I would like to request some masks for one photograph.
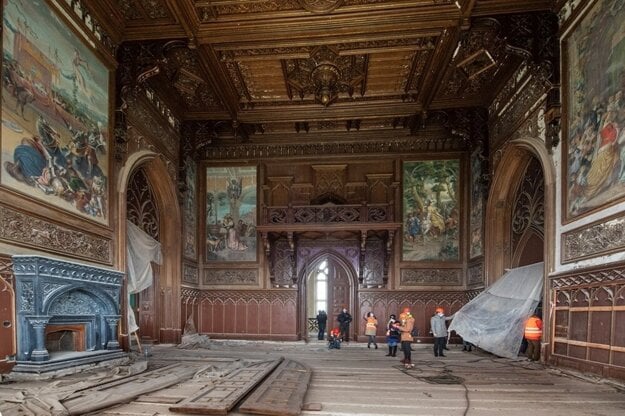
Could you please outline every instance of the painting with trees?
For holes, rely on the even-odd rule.
[[[256,261],[257,243],[256,231],[257,219],[257,171],[255,167],[209,167],[206,171],[206,261]]]
[[[403,238],[402,261],[459,261],[459,171],[460,163],[458,159],[444,160],[412,161],[403,163]]]

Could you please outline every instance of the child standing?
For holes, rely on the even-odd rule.
[[[379,349],[375,338],[377,333],[378,322],[373,312],[368,312],[365,318],[366,322],[365,333],[368,337],[368,343],[367,347],[370,348],[370,346],[373,342],[375,349]]]
[[[397,348],[400,338],[400,332],[396,327],[397,323],[396,316],[397,315],[391,314],[387,326],[387,331],[386,336],[387,334],[388,354],[385,356],[396,357]]]

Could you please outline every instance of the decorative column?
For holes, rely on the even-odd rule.
[[[36,361],[40,362],[49,360],[49,353],[45,345],[45,330],[50,318],[49,316],[27,316],[26,318],[34,330],[35,332],[35,346],[30,357],[31,361]]]
[[[117,338],[117,329],[118,321],[120,320],[120,316],[106,316],[105,318],[109,328],[109,339],[106,346],[106,350],[112,350],[119,349],[120,345]]]

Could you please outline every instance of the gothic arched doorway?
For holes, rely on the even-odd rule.
[[[314,339],[317,335],[316,326],[313,321],[319,310],[325,310],[328,316],[327,331],[338,326],[337,318],[344,307],[355,317],[354,305],[356,305],[355,298],[355,274],[352,267],[342,258],[332,253],[324,253],[318,255],[305,270],[300,287],[300,313],[303,319],[300,320],[302,329],[301,334],[304,339]],[[357,325],[355,323],[350,326],[350,338],[355,339],[354,333]]]
[[[161,265],[153,268],[155,275],[154,284],[136,297],[135,306],[141,306],[137,318],[140,329],[140,335],[159,342],[176,343],[180,342],[182,324],[180,316],[181,249],[182,245],[181,230],[181,214],[175,187],[164,162],[158,155],[147,151],[141,151],[130,156],[120,175],[119,187],[120,214],[119,218],[120,240],[119,250],[120,266],[124,270],[126,263],[126,218],[131,221],[161,243],[162,261]]]

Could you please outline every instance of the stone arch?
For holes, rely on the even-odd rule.
[[[117,186],[118,216],[118,257],[120,270],[126,270],[126,245],[127,193],[130,178],[137,169],[143,168],[146,176],[151,185],[158,211],[160,228],[160,239],[162,254],[162,263],[160,267],[160,278],[157,284],[159,297],[156,308],[156,316],[159,342],[176,343],[180,342],[182,332],[180,314],[181,306],[179,302],[180,295],[182,260],[181,213],[175,184],[169,174],[165,161],[155,152],[143,150],[130,155],[121,169]],[[126,313],[128,305],[124,296],[122,317]],[[124,337],[128,336],[125,320],[121,320],[125,323],[122,331]],[[125,346],[128,339],[124,338]]]

